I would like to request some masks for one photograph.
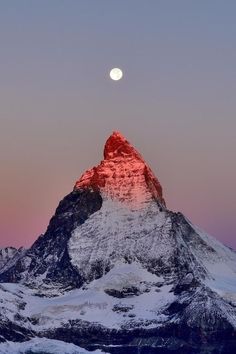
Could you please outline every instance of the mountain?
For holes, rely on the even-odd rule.
[[[236,253],[196,227],[182,213],[174,213],[167,208],[160,183],[146,162],[130,143],[118,132],[114,132],[107,140],[104,150],[104,158],[99,165],[86,171],[75,184],[73,191],[61,201],[44,234],[10,266],[0,271],[0,296],[1,300],[0,341],[22,342],[37,337],[45,351],[45,340],[61,340],[89,350],[100,350],[105,353],[124,354],[138,353],[219,354],[233,353],[236,349]],[[33,353],[40,352],[33,348]]]
[[[0,248],[0,272],[7,271],[5,270],[13,266],[18,260],[20,258],[23,256],[26,250],[22,247],[18,249],[17,249],[13,247],[7,247],[3,248]]]

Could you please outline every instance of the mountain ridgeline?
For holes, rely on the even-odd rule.
[[[92,351],[98,349],[105,353],[124,354],[138,353],[215,354],[233,353],[236,349],[236,253],[199,229],[181,214],[168,210],[160,183],[141,155],[119,132],[114,132],[107,140],[104,150],[104,158],[99,165],[86,171],[75,184],[73,191],[60,202],[45,233],[37,239],[29,250],[0,251],[0,296],[2,300],[0,320],[0,341],[24,341],[35,337],[62,340]]]

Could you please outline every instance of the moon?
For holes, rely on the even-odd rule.
[[[123,76],[123,73],[121,69],[117,68],[113,68],[110,72],[110,78],[115,81],[116,81],[120,80]]]

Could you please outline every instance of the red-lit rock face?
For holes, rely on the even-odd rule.
[[[118,200],[130,204],[142,204],[154,199],[165,205],[165,202],[162,196],[162,188],[158,180],[141,156],[127,140],[118,132],[113,132],[106,142],[104,150],[104,159],[98,166],[86,171],[76,183],[75,186],[76,189],[92,188],[96,190],[100,190],[103,196],[114,200]]]
[[[125,158],[130,157],[142,160],[141,156],[127,140],[118,132],[113,132],[113,133],[108,139],[105,144],[104,151],[104,159],[106,160],[116,158],[121,158],[121,157]]]

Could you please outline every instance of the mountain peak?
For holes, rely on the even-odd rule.
[[[114,131],[110,137],[107,140],[105,144],[104,151],[104,159],[110,159],[118,157],[132,157],[141,158],[141,157],[134,148],[119,131]]]
[[[106,141],[104,149],[104,158],[98,166],[86,171],[76,183],[75,185],[75,189],[81,189],[90,188],[101,191],[102,195],[111,199],[134,204],[143,204],[154,199],[161,203],[162,205],[166,205],[162,195],[162,188],[158,180],[142,157],[120,132],[114,131]]]

